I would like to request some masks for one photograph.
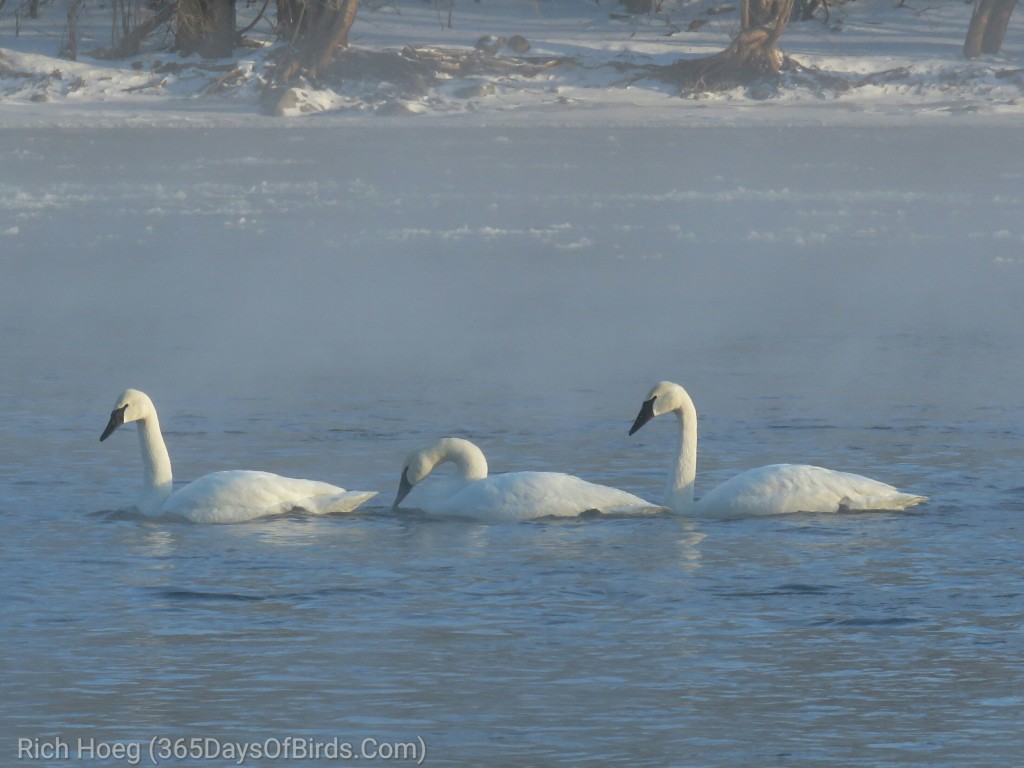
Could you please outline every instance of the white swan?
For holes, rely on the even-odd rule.
[[[215,472],[202,477],[174,492],[172,488],[172,470],[168,452],[162,435],[156,410],[150,398],[140,390],[128,389],[120,396],[99,441],[103,441],[121,425],[131,422],[137,423],[143,462],[143,490],[137,506],[143,514],[178,517],[201,523],[233,523],[300,510],[315,514],[350,512],[378,493],[350,491],[319,481],[289,478],[266,472],[238,470]]]
[[[903,493],[888,484],[858,475],[807,465],[780,464],[766,466],[746,471],[729,479],[706,494],[698,502],[694,501],[697,447],[697,414],[692,399],[681,386],[670,382],[660,382],[649,393],[629,432],[631,436],[652,418],[667,413],[676,413],[680,431],[676,460],[670,471],[664,504],[675,512],[730,517],[801,512],[828,512],[882,510],[901,510],[925,501],[927,497]]]
[[[447,487],[443,496],[433,495],[418,502],[422,509],[431,514],[472,518],[487,521],[521,520],[551,516],[575,516],[591,510],[609,513],[654,512],[658,507],[632,494],[610,487],[594,484],[567,474],[551,472],[524,471],[488,476],[488,466],[483,452],[469,440],[448,437],[409,454],[403,467],[400,484],[394,503],[396,508],[415,486],[428,476],[441,463],[454,462],[457,472],[453,487]]]

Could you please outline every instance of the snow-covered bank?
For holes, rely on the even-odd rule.
[[[966,62],[960,53],[972,6],[956,1],[932,6],[919,1],[856,0],[831,9],[829,16],[790,24],[782,40],[783,49],[803,65],[835,76],[830,87],[794,74],[777,91],[737,90],[696,98],[679,98],[670,86],[650,78],[634,79],[637,68],[721,51],[738,26],[738,12],[719,3],[666,0],[658,14],[630,17],[612,0],[488,0],[455,4],[451,29],[436,5],[414,0],[363,5],[351,36],[351,45],[358,50],[397,53],[408,45],[421,50],[471,51],[481,36],[524,37],[531,47],[522,54],[503,48],[496,55],[531,59],[537,71],[481,72],[440,78],[411,89],[381,78],[358,78],[331,90],[298,89],[287,114],[303,120],[376,121],[410,120],[477,125],[607,125],[797,124],[816,125],[1013,124],[1024,115],[1024,45],[1020,15],[1012,19],[1001,56]],[[47,125],[147,124],[283,124],[261,113],[261,88],[272,43],[269,21],[260,21],[247,37],[261,47],[238,49],[234,60],[183,59],[168,50],[169,36],[155,32],[138,57],[110,62],[84,53],[109,45],[110,7],[90,4],[77,24],[79,60],[59,59],[66,3],[43,4],[40,19],[15,19],[12,4],[0,13],[0,127]],[[257,10],[239,4],[241,25]]]

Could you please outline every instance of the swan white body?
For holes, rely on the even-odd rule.
[[[679,438],[675,462],[670,471],[664,504],[676,513],[726,517],[736,517],[803,512],[825,512],[887,510],[901,510],[925,501],[926,497],[904,493],[885,483],[862,476],[809,465],[782,464],[770,465],[746,471],[729,479],[706,494],[698,501],[694,500],[697,447],[697,413],[691,398],[681,386],[670,382],[661,382],[650,391],[629,433],[633,434],[651,419],[666,413],[674,413],[678,418]]]
[[[200,523],[235,523],[299,510],[314,514],[340,513],[352,511],[378,493],[350,491],[319,481],[290,478],[266,472],[239,470],[215,472],[200,478],[174,492],[171,464],[155,407],[149,397],[141,391],[128,389],[120,397],[100,440],[104,440],[123,423],[137,422],[143,465],[143,489],[137,506],[143,514],[154,516],[173,516]]]
[[[588,482],[571,475],[552,472],[525,471],[489,476],[487,463],[482,451],[474,444],[461,438],[444,438],[429,446],[413,452],[407,457],[394,506],[398,506],[413,488],[424,479],[441,463],[450,462],[456,464],[456,477],[450,485],[445,485],[443,494],[424,495],[417,503],[425,512],[436,515],[466,517],[487,521],[523,520],[551,516],[577,516],[584,512],[595,510],[605,513],[628,513],[657,511],[657,507],[634,495],[621,490]]]

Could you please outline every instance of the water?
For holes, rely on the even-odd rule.
[[[379,756],[398,743],[429,765],[990,766],[1020,762],[1023,670],[1021,435],[1024,154],[1019,132],[963,130],[846,131],[374,130],[328,127],[299,130],[12,131],[2,141],[0,339],[3,685],[2,762],[17,765],[19,737],[44,752],[47,744],[147,745],[154,739],[203,738],[217,759],[184,758],[180,765],[231,765],[224,744],[343,740]],[[674,437],[660,419],[631,439],[625,434],[648,388],[661,377],[686,384],[702,413],[698,493],[742,468],[787,459],[866,473],[932,498],[914,513],[808,516],[724,522],[653,516],[483,525],[389,510],[404,453],[444,433],[470,437],[483,447],[494,470],[560,469],[657,499]],[[146,389],[158,405],[179,481],[221,468],[258,468],[383,492],[358,515],[210,527],[142,521],[118,512],[132,503],[140,474],[137,440],[126,430],[97,443],[115,398],[126,385]],[[245,765],[337,765],[336,759],[247,759]],[[125,766],[128,756],[70,762]],[[43,756],[24,765],[68,765]]]

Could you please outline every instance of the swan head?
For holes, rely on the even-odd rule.
[[[665,380],[655,385],[650,391],[645,399],[635,420],[629,431],[629,435],[633,435],[642,427],[657,416],[684,408],[687,402],[692,402],[683,388],[677,384]]]
[[[423,449],[409,454],[404,464],[396,497],[393,503],[393,507],[397,507],[411,491],[413,487],[429,475],[433,469],[434,464],[427,461]]]
[[[154,413],[155,409],[151,400],[145,393],[134,389],[128,389],[118,398],[109,420],[100,438],[101,442],[111,435],[116,429],[124,424],[144,419]]]
[[[447,461],[454,462],[457,466],[462,482],[470,482],[487,477],[488,469],[486,460],[481,450],[473,443],[465,439],[449,437],[439,440],[431,445],[412,452],[407,456],[403,466],[399,487],[393,506],[397,507],[416,485],[430,475],[437,465]]]

